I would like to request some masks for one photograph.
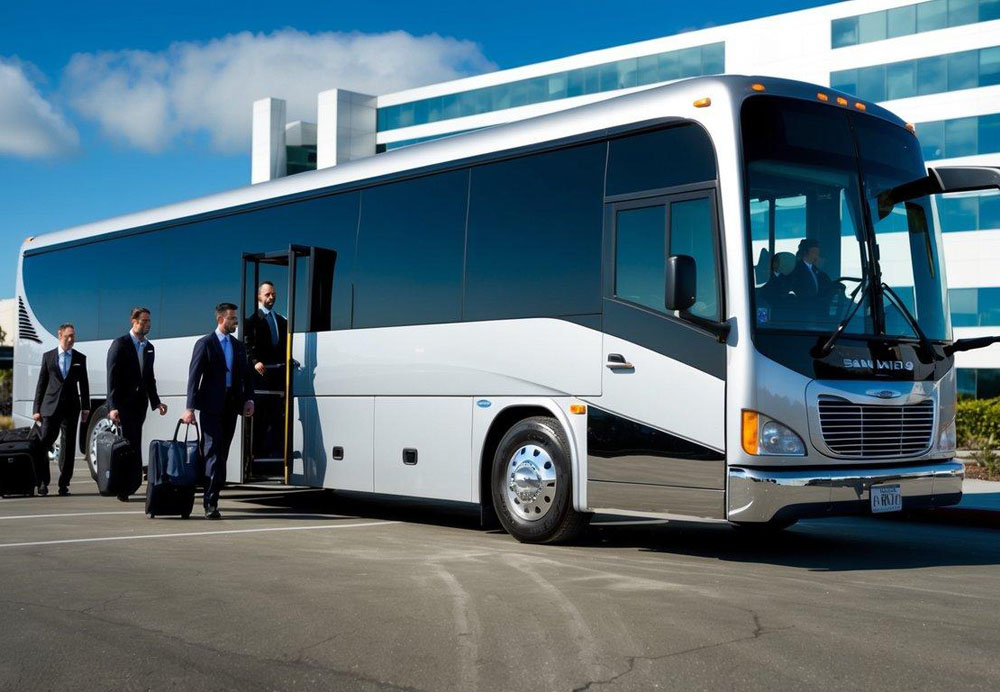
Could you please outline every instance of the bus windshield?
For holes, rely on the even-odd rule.
[[[749,214],[755,329],[828,334],[845,321],[844,335],[918,338],[911,317],[916,319],[929,340],[942,340],[951,338],[945,307],[945,287],[941,269],[940,234],[935,230],[928,197],[900,203],[888,213],[877,206],[879,193],[926,175],[916,137],[902,128],[874,117],[831,106],[772,97],[755,97],[745,102],[742,115],[747,202]]]

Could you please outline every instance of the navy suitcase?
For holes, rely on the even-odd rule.
[[[150,442],[146,492],[146,514],[151,518],[166,515],[177,515],[187,519],[192,512],[196,487],[201,467],[201,454],[200,431],[196,422],[194,426],[197,437],[192,441],[187,440],[191,425],[186,426],[184,441],[177,440],[182,421],[178,421],[172,440],[154,440]]]
[[[35,469],[45,451],[41,447],[37,425],[30,428],[22,428],[0,432],[0,496],[19,495],[33,496],[37,483]]]
[[[115,429],[104,431],[98,434],[95,441],[97,461],[97,484],[100,495],[125,497],[135,493],[142,484],[142,462],[137,450]]]

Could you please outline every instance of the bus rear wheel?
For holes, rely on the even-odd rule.
[[[571,541],[583,530],[590,518],[589,514],[577,512],[572,505],[572,480],[568,439],[558,421],[551,417],[537,416],[522,420],[512,426],[500,441],[493,461],[491,481],[493,504],[499,519],[505,530],[519,541],[527,543],[555,543]]]
[[[101,405],[95,410],[91,414],[88,420],[88,425],[87,434],[85,440],[85,456],[91,476],[96,482],[97,478],[96,438],[98,434],[113,427],[113,425],[108,417],[109,411],[105,405]]]

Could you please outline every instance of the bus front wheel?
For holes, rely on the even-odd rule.
[[[591,516],[573,509],[571,469],[568,439],[558,421],[551,417],[537,416],[519,421],[511,427],[500,441],[493,462],[491,486],[493,503],[501,523],[507,532],[519,541],[527,543],[556,543],[570,541],[581,532]]]

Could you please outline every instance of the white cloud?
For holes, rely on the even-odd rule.
[[[0,58],[0,156],[11,155],[27,158],[50,156],[64,152],[77,146],[79,139],[75,128],[45,99],[34,85],[28,75],[32,70],[31,66],[14,59]]]
[[[206,132],[214,148],[227,153],[249,150],[252,101],[270,96],[287,100],[289,121],[301,119],[315,122],[317,93],[332,87],[379,94],[496,69],[472,42],[432,35],[417,37],[401,31],[378,34],[344,33],[309,33],[286,29],[269,34],[238,33],[204,43],[180,42],[161,52],[128,51],[76,54],[64,71],[64,86],[72,106],[84,116],[99,123],[105,134],[151,152],[164,149],[177,136]]]

